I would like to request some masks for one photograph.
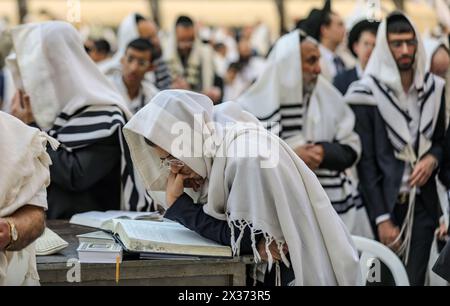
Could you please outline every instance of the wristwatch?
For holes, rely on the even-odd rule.
[[[10,230],[10,240],[9,244],[5,247],[5,250],[9,250],[9,249],[18,239],[18,232],[16,227],[13,221],[9,219],[5,219],[8,224],[9,224]]]

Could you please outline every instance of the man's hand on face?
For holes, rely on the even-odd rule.
[[[188,175],[181,174],[179,170],[175,171],[171,171],[168,178],[166,189],[166,203],[168,207],[171,207],[176,200],[183,194],[184,190],[184,182],[187,177],[188,179]]]
[[[30,96],[25,94],[18,90],[14,96],[13,99],[11,109],[11,114],[16,117],[22,121],[26,124],[29,124],[35,121],[34,117],[30,103]]]
[[[4,251],[10,242],[10,227],[8,223],[5,219],[1,218],[0,219],[0,252]]]
[[[409,183],[411,187],[418,186],[416,187],[421,187],[426,184],[433,172],[436,168],[438,162],[436,158],[432,154],[428,154],[422,158],[416,165],[413,170],[409,179]]]
[[[323,150],[323,146],[321,145],[310,144],[306,144],[295,149],[296,154],[302,159],[311,170],[315,170],[318,169],[323,160],[324,155]]]

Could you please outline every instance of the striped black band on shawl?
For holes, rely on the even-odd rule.
[[[154,73],[156,81],[155,84],[157,88],[161,90],[168,89],[172,85],[172,81],[170,73],[169,68],[166,63],[162,60],[158,60],[158,61],[154,63],[156,67]]]
[[[193,64],[188,62],[186,68],[185,66],[184,71],[179,71],[179,70],[176,65],[176,63],[177,63],[175,59],[168,61],[168,64],[174,74],[177,75],[181,76],[188,82],[191,87],[191,90],[196,91],[201,91],[202,87],[203,87],[202,78],[202,69],[201,65],[197,64]]]
[[[431,99],[430,98],[435,91],[436,87],[434,78],[430,77],[431,73],[427,73],[426,78],[425,76],[424,86],[419,92],[420,113],[422,114],[423,110],[427,104],[427,103],[431,103]],[[433,132],[432,125],[433,122],[432,117],[429,122],[423,126],[420,132],[427,138],[431,140]]]
[[[302,131],[304,122],[304,109],[303,104],[298,104],[286,105],[282,105],[268,116],[261,117],[257,118],[264,123],[268,129],[274,132],[274,127],[279,124],[279,131],[276,132],[280,137],[284,139],[295,135]]]
[[[324,169],[317,169],[315,173],[319,181],[330,199],[331,203],[338,214],[343,214],[347,212],[351,209],[355,207],[357,209],[363,207],[362,199],[357,191],[356,185],[354,187],[352,182],[347,176],[344,172]]]
[[[322,186],[330,199],[331,203],[338,214],[343,214],[354,208],[361,208],[363,204],[362,200],[357,191],[356,186],[353,186],[351,181],[344,172],[333,171],[325,169],[320,169],[315,172]],[[305,112],[306,109],[303,103],[298,103],[296,104],[282,105],[268,116],[258,118],[269,126],[274,126],[274,123],[279,124],[280,128],[279,134],[280,138],[285,139],[297,135],[302,132],[304,124]]]
[[[87,106],[79,109],[71,115],[62,112],[57,118],[49,134],[61,142],[65,149],[70,150],[74,150],[87,147],[112,136],[118,131],[122,154],[121,165],[121,178],[125,208],[134,211],[147,211],[149,208],[149,203],[144,194],[137,190],[136,181],[134,175],[134,171],[129,151],[122,135],[122,129],[126,122],[125,116],[119,107],[111,105],[105,106]]]
[[[420,133],[428,139],[431,139],[433,132],[433,118],[430,118],[426,124],[422,124],[422,116],[425,106],[432,101],[431,97],[435,91],[435,79],[431,77],[431,73],[426,73],[424,80],[423,87],[418,89],[418,100],[420,111],[420,115],[419,126],[421,126]],[[401,116],[405,118],[408,123],[412,118],[395,103],[397,99],[392,90],[386,85],[382,83],[373,76],[371,76],[379,92],[391,103]],[[407,141],[401,137],[389,123],[385,120],[383,120],[385,124],[393,146],[395,151],[398,153],[403,151],[404,147],[407,145]]]
[[[395,101],[397,99],[394,95],[392,90],[384,84],[383,84],[379,81],[373,76],[371,76],[374,81],[374,82],[380,91],[387,99],[398,111],[409,123],[412,119],[406,112],[401,109]]]

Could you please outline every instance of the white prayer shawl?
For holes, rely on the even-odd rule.
[[[137,99],[131,100],[128,94],[127,88],[123,80],[123,76],[121,72],[117,71],[107,78],[114,84],[114,85],[117,90],[121,93],[122,97],[126,104],[130,112],[134,114],[149,102],[159,91],[154,85],[144,80],[142,81],[139,93]]]
[[[341,95],[330,83],[320,76],[309,102],[303,101],[300,44],[298,31],[293,31],[279,39],[269,57],[266,68],[258,80],[238,101],[245,109],[263,121],[275,126],[272,131],[279,132],[281,137],[294,149],[309,142],[337,142],[351,147],[360,156],[361,146],[358,135],[353,131],[355,119],[351,109],[345,104]],[[325,189],[334,207],[344,220],[351,233],[371,237],[371,232],[367,215],[362,207],[362,202],[358,192],[356,180],[346,173],[324,169],[317,169],[316,174]]]
[[[0,218],[9,216],[22,207],[28,204],[36,195],[40,191],[49,185],[50,181],[49,165],[52,163],[46,151],[47,140],[56,148],[57,142],[46,134],[34,128],[30,128],[17,119],[0,111],[0,150],[2,154],[0,161]],[[20,251],[10,252],[0,252],[0,285],[39,285],[39,278],[36,266],[34,243]]]
[[[178,52],[175,31],[167,38],[167,44],[165,50],[164,59],[168,65],[172,78],[182,77],[186,79],[187,82],[197,88],[191,88],[195,91],[204,91],[209,89],[214,86],[215,69],[214,58],[214,51],[209,45],[203,44],[197,37],[195,40],[191,52],[187,61],[187,66],[185,69],[182,64]]]
[[[443,46],[447,51],[449,50],[446,44],[442,39],[428,38],[423,40],[427,59],[426,62],[426,71],[429,72],[432,64],[433,57],[438,49]],[[437,186],[438,194],[440,198],[441,209],[448,228],[449,202],[445,186],[441,182],[436,176],[436,182]],[[450,119],[450,94],[446,95],[446,126],[448,126]],[[448,71],[446,80],[445,91],[446,93],[450,92],[450,85],[448,81],[450,71]],[[430,268],[431,275],[435,275],[433,273]],[[434,260],[432,264],[434,264]]]
[[[450,11],[449,4],[448,0],[430,0],[435,12],[436,12],[436,16],[438,20],[438,22],[448,28],[450,27]]]
[[[405,16],[413,26],[418,43],[414,66],[414,85],[419,92],[418,101],[421,111],[418,138],[418,153],[414,149],[414,141],[408,126],[407,101],[402,85],[399,70],[390,50],[387,40],[387,23],[386,19],[379,25],[376,44],[364,73],[364,77],[351,85],[345,99],[347,103],[357,105],[368,105],[377,106],[379,112],[385,123],[388,137],[393,147],[396,158],[406,162],[413,168],[415,163],[428,152],[432,144],[432,138],[438,117],[443,91],[445,85],[442,79],[426,72],[426,58],[423,44],[420,35],[409,18]],[[404,243],[398,252],[399,256],[404,254],[403,261],[408,262],[409,249],[412,227],[416,187],[410,189],[410,200],[407,217],[402,227],[400,237]]]
[[[162,173],[159,167],[159,159],[153,148],[146,144],[144,138],[149,140],[184,162],[192,169],[207,180],[197,203],[201,203],[205,212],[215,218],[227,221],[233,233],[231,238],[234,254],[239,255],[240,238],[234,235],[234,225],[242,229],[248,226],[251,230],[255,260],[259,260],[254,237],[255,233],[263,233],[267,240],[266,248],[272,240],[280,247],[287,242],[295,275],[295,285],[357,285],[361,283],[358,256],[350,236],[345,227],[330,204],[328,197],[314,175],[289,147],[286,143],[257,124],[234,124],[228,129],[224,129],[223,124],[213,124],[213,104],[207,97],[187,91],[173,90],[161,92],[148,104],[132,118],[124,128],[124,135],[129,145],[132,157],[145,183],[146,188],[155,188],[164,189],[167,181],[167,173]],[[264,161],[269,162],[274,155],[275,151],[260,150],[254,158],[244,154],[240,159],[232,152],[243,152],[245,145],[255,149],[257,138],[277,144],[279,149],[279,163],[271,168],[263,168]],[[183,146],[187,153],[196,155],[183,155],[175,148],[180,148],[180,122],[189,128],[184,131],[200,137],[193,144],[190,136]],[[250,114],[240,114],[236,116],[228,113],[225,117],[246,119]],[[274,262],[269,257],[269,266]],[[287,259],[283,258],[284,262],[289,265]]]
[[[98,66],[101,72],[102,72],[106,75],[109,75],[117,71],[121,71],[121,58],[125,55],[126,49],[129,43],[134,40],[139,38],[139,33],[136,21],[136,13],[132,13],[125,17],[121,23],[118,30],[117,37],[117,44],[118,44],[116,53],[114,54],[112,58],[104,61],[100,64]]]
[[[8,58],[7,62],[12,72],[17,88],[23,89],[30,97],[33,114],[38,125],[44,129],[50,129],[49,134],[65,145],[65,150],[70,150],[85,147],[117,133],[129,118],[131,114],[120,95],[87,55],[83,47],[81,39],[74,27],[68,23],[59,21],[52,21],[43,23],[22,25],[12,29],[13,49],[14,55]],[[125,149],[122,145],[122,161],[123,209],[133,209],[144,210],[148,203],[143,193],[139,191],[139,182],[134,180],[133,170],[130,158],[126,153]],[[119,131],[120,142],[123,137]],[[137,192],[139,197],[132,196]]]
[[[439,39],[431,38],[424,39],[424,46],[427,58],[426,63],[426,71],[429,72],[432,64],[433,57],[438,49],[443,46],[449,52],[448,44],[444,41],[445,37],[443,39]],[[446,94],[446,125],[448,125],[450,120],[450,94]],[[445,93],[450,92],[450,82],[447,81],[450,79],[450,68],[447,73],[445,81],[446,82],[445,89]]]
[[[439,47],[444,46],[446,49],[444,42],[438,39],[434,38],[424,38],[423,40],[423,44],[426,58],[425,69],[426,72],[430,71],[432,64],[433,57]]]

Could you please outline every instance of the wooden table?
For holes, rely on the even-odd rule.
[[[137,260],[123,261],[120,267],[120,278],[119,285],[144,285],[215,286],[244,286],[246,281],[246,265],[252,262],[251,257],[235,257],[228,259],[207,258],[188,260]],[[42,285],[116,285],[115,278],[116,268],[115,264],[80,264],[80,282],[68,282],[67,274],[75,275],[68,271],[74,268],[74,264],[68,264],[69,259],[78,259],[77,251],[78,241],[75,235],[96,231],[92,228],[79,226],[70,224],[66,221],[60,220],[49,220],[46,225],[69,243],[68,247],[56,255],[42,256],[37,256],[37,265]]]

